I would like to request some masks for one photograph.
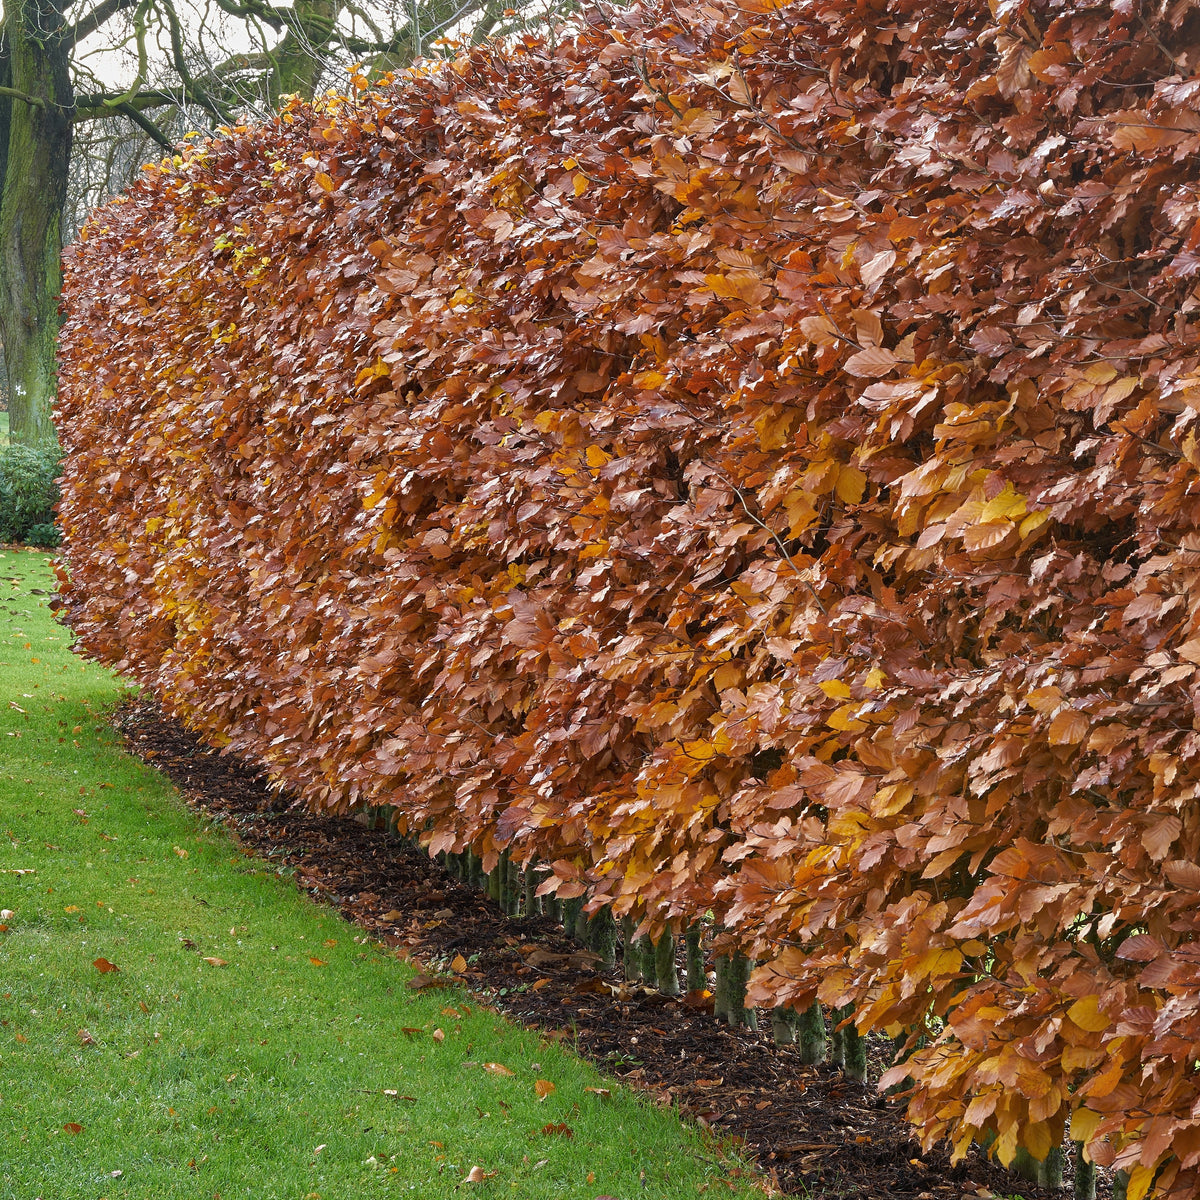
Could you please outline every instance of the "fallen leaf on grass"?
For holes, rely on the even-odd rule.
[[[535,1091],[540,1101],[544,1101],[547,1097],[556,1091],[556,1087],[554,1083],[550,1081],[542,1079],[538,1079],[535,1083]]]
[[[174,853],[182,859],[187,859],[189,856],[189,851],[178,846],[173,846]]]
[[[99,957],[93,961],[93,965],[96,970],[101,973],[119,972],[120,968],[104,957]]]
[[[309,959],[310,963],[315,966],[323,966],[328,965],[326,961],[314,956],[310,956]]]
[[[74,1122],[69,1122],[64,1124],[63,1128],[65,1132],[73,1135],[77,1135],[83,1131],[82,1125]]]
[[[15,1039],[18,1043],[27,1044],[28,1040],[23,1034],[18,1032],[13,1035]]]
[[[448,986],[450,980],[441,977],[433,976],[423,973],[419,973],[406,983],[409,990],[423,990],[435,988],[442,988]]]
[[[464,1178],[464,1182],[471,1183],[478,1183],[494,1176],[499,1172],[485,1172],[482,1167],[477,1165],[472,1167]]]
[[[507,1067],[502,1064],[495,1062],[488,1062],[483,1064],[483,1069],[488,1072],[497,1075],[511,1077],[516,1074]]]
[[[401,1032],[410,1038],[415,1036],[424,1032],[420,1027],[402,1027]]]
[[[382,1094],[386,1097],[397,1100],[415,1103],[416,1097],[409,1095],[402,1095],[395,1089],[384,1089]]]
[[[63,911],[66,913],[77,913],[81,911],[79,906],[73,905],[65,906]]]
[[[596,1094],[601,1099],[611,1099],[611,1090],[607,1088],[589,1086],[584,1088],[584,1092]]]
[[[206,956],[201,960],[213,967],[224,967],[228,965],[226,961],[218,957]]]
[[[435,1028],[431,1035],[434,1041],[440,1043],[444,1042],[445,1038],[444,1031],[440,1028]]]
[[[542,1134],[546,1136],[561,1136],[568,1139],[573,1138],[574,1134],[572,1129],[564,1123],[549,1123],[542,1127]]]
[[[81,1028],[77,1031],[80,1042],[82,1046],[92,1046],[96,1045],[95,1039],[86,1028]]]

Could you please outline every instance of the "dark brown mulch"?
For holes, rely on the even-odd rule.
[[[611,1075],[678,1106],[721,1141],[750,1155],[784,1192],[837,1200],[957,1200],[1017,1193],[1029,1199],[1055,1195],[1011,1176],[973,1151],[965,1162],[952,1167],[944,1151],[923,1155],[894,1103],[878,1097],[872,1087],[850,1083],[835,1068],[804,1066],[791,1048],[775,1048],[769,1034],[729,1028],[704,1009],[623,982],[619,970],[599,968],[590,954],[545,917],[512,920],[478,892],[456,881],[424,853],[383,830],[369,830],[353,820],[305,813],[268,786],[264,777],[233,758],[213,752],[145,702],[131,702],[117,712],[115,722],[131,752],[166,772],[192,805],[230,830],[248,854],[279,870],[292,869],[298,885],[386,944],[412,956],[428,969],[416,982],[430,981],[460,954],[467,963],[460,975],[471,990],[522,1023],[562,1036]],[[875,1078],[882,1064],[881,1044],[872,1058]]]

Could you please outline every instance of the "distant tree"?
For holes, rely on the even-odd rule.
[[[242,0],[97,0],[89,6],[69,0],[4,0],[0,15],[0,321],[12,440],[32,445],[54,441],[50,411],[54,393],[61,250],[65,232],[74,234],[88,205],[129,184],[145,155],[169,149],[188,128],[209,132],[247,110],[264,116],[287,93],[311,96],[354,62],[366,63],[377,74],[438,51],[438,39],[452,31],[475,40],[567,10],[551,1],[540,11],[508,9],[500,0],[420,0],[361,5],[355,0],[294,0],[287,4]]]

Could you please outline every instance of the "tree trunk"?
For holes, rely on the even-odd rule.
[[[0,63],[0,83],[27,98],[0,96],[0,326],[9,386],[10,435],[13,441],[34,445],[54,443],[55,434],[50,415],[56,388],[55,343],[59,325],[58,300],[61,284],[61,216],[66,194],[72,137],[73,93],[68,70],[71,48],[66,36],[62,0],[27,0],[5,6]]]
[[[685,932],[685,937],[687,972],[687,987],[689,991],[705,990],[708,984],[702,940],[703,927],[698,921],[691,924]]]
[[[1083,1143],[1074,1143],[1074,1200],[1096,1200],[1096,1168],[1094,1163],[1087,1157]]]
[[[824,1063],[827,1047],[827,1033],[825,1019],[820,1002],[814,999],[811,1005],[798,1016],[798,1036],[801,1062],[810,1065]]]

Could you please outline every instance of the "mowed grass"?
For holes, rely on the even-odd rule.
[[[220,827],[203,827],[167,782],[122,751],[103,717],[121,689],[110,673],[76,658],[46,607],[54,583],[46,553],[0,551],[0,909],[11,910],[0,933],[0,1200],[115,1200],[119,1197],[327,1200],[382,1196],[547,1198],[749,1196],[761,1187],[674,1117],[604,1080],[560,1044],[519,1029],[458,991],[410,991],[412,970],[331,912],[313,905],[264,864],[242,857]]]

